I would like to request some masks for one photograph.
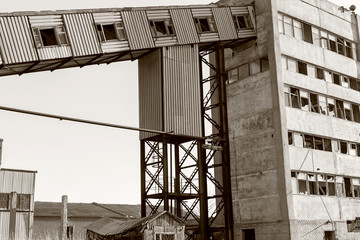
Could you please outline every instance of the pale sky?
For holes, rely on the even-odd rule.
[[[61,196],[67,194],[70,202],[127,203],[134,204],[140,204],[140,160],[138,132],[83,124],[44,118],[3,111],[0,110],[0,138],[4,139],[2,158],[2,168],[33,170],[38,171],[36,179],[35,201],[61,201]],[[52,114],[138,127],[138,106],[137,61],[114,63],[109,65],[89,66],[82,68],[76,68],[27,74],[19,76],[0,77],[0,105]],[[123,7],[207,4],[213,2],[208,0],[99,0],[11,0],[1,5],[1,12],[26,11]],[[351,0],[332,1],[347,8],[352,4],[356,5],[357,1]]]

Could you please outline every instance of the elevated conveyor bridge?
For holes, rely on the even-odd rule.
[[[203,5],[193,6],[75,10],[4,13],[0,14],[0,76],[46,71],[131,60],[139,60],[139,128],[155,130],[140,133],[141,151],[141,193],[142,215],[144,216],[164,210],[169,210],[187,222],[186,239],[233,239],[230,170],[226,104],[224,49],[235,47],[256,37],[256,25],[253,5]],[[210,77],[203,79],[202,74],[205,65],[213,72]],[[206,134],[204,122],[209,122],[212,127],[212,134]],[[213,52],[213,61],[207,61],[205,56]],[[203,84],[208,84],[210,88],[204,88]],[[211,193],[207,189],[215,189]]]

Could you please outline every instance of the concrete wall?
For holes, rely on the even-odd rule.
[[[226,69],[231,69],[238,66],[266,56],[269,58],[270,70],[265,71],[227,85],[228,115],[230,144],[231,172],[233,207],[235,227],[234,227],[235,239],[242,239],[242,229],[255,228],[256,239],[290,239],[289,226],[288,199],[286,195],[286,189],[290,187],[285,179],[285,165],[284,156],[287,152],[282,143],[287,133],[282,131],[286,123],[281,117],[286,115],[279,113],[285,109],[281,107],[284,100],[277,85],[282,85],[281,74],[280,54],[278,42],[273,39],[278,37],[272,33],[277,30],[277,18],[273,13],[276,9],[276,1],[272,0],[255,1],[255,6],[257,29],[257,40],[234,49],[228,52],[226,62]],[[290,177],[290,171],[288,171],[288,177]]]

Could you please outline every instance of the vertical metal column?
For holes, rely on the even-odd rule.
[[[176,211],[176,216],[180,218],[182,217],[181,209],[181,205],[180,190],[181,189],[180,182],[180,168],[179,161],[180,163],[179,149],[179,145],[177,144],[176,143],[174,147],[175,149],[175,179],[174,183],[175,203],[176,208],[175,213]]]
[[[168,165],[168,157],[167,144],[167,140],[165,136],[163,136],[162,144],[163,152],[162,156],[163,174],[163,185],[164,187],[163,192],[164,210],[165,211],[169,211],[169,185],[168,170],[169,172]]]
[[[217,78],[219,82],[218,88],[220,109],[220,123],[221,129],[219,132],[220,136],[223,140],[222,163],[223,189],[224,206],[225,216],[225,228],[226,232],[225,235],[227,240],[234,240],[233,229],[233,224],[232,203],[231,182],[230,157],[228,129],[227,111],[226,82],[225,64],[224,55],[224,49],[222,46],[218,45],[216,49],[216,66],[218,70],[217,73]]]
[[[140,150],[141,168],[141,208],[141,215],[142,217],[146,217],[146,185],[145,170],[146,166],[145,159],[145,140],[141,140],[140,143]]]
[[[200,239],[202,240],[206,240],[210,239],[208,219],[208,204],[207,183],[207,167],[205,154],[203,149],[202,146],[204,143],[204,141],[197,141],[198,150],[198,156],[199,188],[200,210]]]

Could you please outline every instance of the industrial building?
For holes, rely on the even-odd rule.
[[[360,119],[359,110],[360,102],[359,47],[359,17],[346,6],[339,6],[324,0],[257,0],[255,3],[257,39],[227,51],[225,64],[228,75],[226,92],[227,96],[231,168],[232,199],[235,239],[296,239],[360,239],[359,225],[360,209],[359,183],[360,179]],[[235,1],[220,1],[220,4],[246,2],[234,0]]]
[[[194,219],[196,224],[185,228],[185,239],[223,239],[249,240],[278,239],[359,239],[360,195],[360,113],[359,18],[349,6],[337,6],[325,0],[221,0],[216,4],[201,6],[90,10],[0,14],[0,75],[9,75],[129,60],[139,59],[139,94],[141,158],[141,200],[143,217],[165,210],[170,211],[183,220]],[[75,119],[7,108],[7,110],[69,120]],[[204,64],[212,70],[212,75],[204,79],[202,72]],[[205,121],[210,122],[214,132],[207,134]],[[216,207],[209,212],[210,200]],[[210,84],[208,92],[202,84]],[[210,63],[206,58],[210,54]]]

